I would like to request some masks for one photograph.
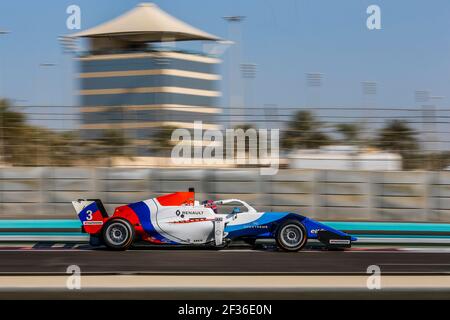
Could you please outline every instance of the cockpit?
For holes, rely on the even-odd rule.
[[[203,201],[201,205],[206,208],[211,208],[214,212],[214,213],[218,214],[218,205],[223,205],[236,204],[240,206],[241,207],[234,207],[230,213],[229,214],[250,213],[256,213],[257,211],[247,203],[241,200],[237,199],[229,199],[227,200],[218,200],[220,201],[207,200]],[[242,207],[247,209],[243,211],[239,208]]]

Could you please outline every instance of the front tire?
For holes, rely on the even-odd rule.
[[[276,237],[276,241],[279,248],[284,251],[291,252],[296,252],[302,249],[306,245],[307,239],[307,233],[305,228],[302,224],[297,221],[293,220],[289,220],[280,225],[277,231]]]
[[[128,221],[121,219],[114,219],[109,221],[104,225],[102,233],[103,240],[105,244],[109,249],[119,251],[124,251],[128,249],[132,244],[135,236],[135,232],[133,227]]]

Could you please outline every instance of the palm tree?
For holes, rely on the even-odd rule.
[[[102,149],[102,153],[107,156],[124,156],[129,154],[128,148],[129,144],[129,140],[125,135],[124,130],[110,129],[104,132],[100,140],[100,144],[103,148]]]
[[[403,159],[403,169],[415,169],[423,167],[424,163],[423,156],[419,154],[420,145],[416,137],[417,133],[411,128],[410,128],[407,122],[402,120],[391,120],[380,130],[376,139],[374,142],[375,146],[388,151],[399,153]]]
[[[150,152],[154,153],[158,155],[165,156],[169,155],[172,147],[173,146],[171,141],[172,137],[172,132],[178,128],[170,126],[164,126],[160,128],[150,137],[151,141]]]
[[[289,122],[287,130],[284,135],[281,143],[283,148],[288,149],[302,148],[311,149],[317,148],[331,143],[331,140],[329,136],[321,131],[323,127],[322,123],[316,120],[315,116],[309,111],[298,111],[295,115],[293,120]]]
[[[67,132],[59,134],[51,133],[50,132],[49,137],[48,149],[49,155],[52,165],[59,166],[63,166],[70,165],[80,159],[81,159],[80,146],[78,135],[74,132]]]
[[[27,129],[25,116],[21,113],[17,112],[11,110],[11,105],[8,100],[2,99],[0,102],[0,151],[3,162],[13,162],[24,158],[29,160],[29,156],[22,147],[20,146],[30,141],[25,138],[30,138],[27,134]]]
[[[411,128],[409,126],[407,122],[402,120],[391,120],[379,131],[378,136],[375,142],[376,146],[386,150],[402,154],[403,155],[413,152],[415,152],[419,149],[419,145],[418,141],[416,137],[417,133]]]
[[[6,100],[0,100],[0,154],[3,156],[1,160],[14,165],[20,166],[43,165],[69,165],[81,158],[85,158],[81,151],[84,145],[73,132],[63,133],[55,132],[49,129],[27,124],[25,114],[11,110],[11,104]],[[114,143],[120,143],[120,139],[115,139]]]
[[[341,136],[342,138],[342,142],[348,144],[359,144],[361,128],[361,125],[353,123],[340,123],[342,124],[337,124],[335,127],[337,131]]]

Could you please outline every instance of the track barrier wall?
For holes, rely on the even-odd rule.
[[[0,219],[75,219],[75,213],[70,202],[82,198],[101,198],[109,212],[117,206],[168,193],[186,190],[190,187],[195,187],[198,200],[211,199],[240,198],[250,203],[262,211],[294,211],[320,220],[349,221],[441,222],[450,222],[450,172],[418,172],[412,171],[390,172],[338,171],[295,170],[280,170],[276,176],[261,176],[258,169],[226,169],[216,170],[188,169],[178,170],[123,168],[19,168],[0,168]]]

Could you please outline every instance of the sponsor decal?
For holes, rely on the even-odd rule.
[[[214,221],[214,219],[200,218],[190,218],[189,220],[175,221],[170,222],[170,223],[175,224],[181,224],[192,223],[199,222]]]
[[[83,225],[87,226],[98,225],[103,225],[103,221],[85,221],[84,220]]]
[[[182,213],[180,214],[185,215],[203,215],[203,211],[188,211],[184,210],[180,212]]]
[[[182,215],[180,210],[177,210],[176,213],[177,216],[181,216],[181,218],[184,218],[184,214],[183,213]]]
[[[176,210],[175,215],[176,213],[176,216],[183,218],[187,215],[204,215],[204,213],[203,211],[185,210]]]
[[[338,239],[332,239],[328,242],[331,244],[350,244],[350,240]]]
[[[250,229],[268,229],[268,226],[264,225],[254,225],[252,226],[248,226],[245,228]]]

